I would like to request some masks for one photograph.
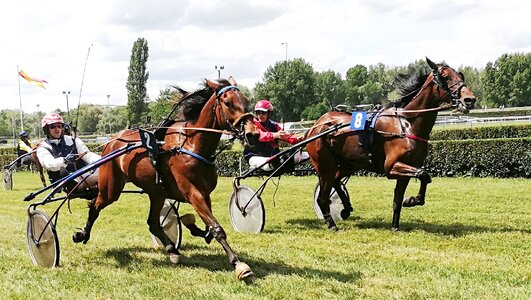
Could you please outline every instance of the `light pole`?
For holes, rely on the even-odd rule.
[[[282,42],[281,45],[285,45],[285,61],[287,61],[287,57],[289,56],[287,56],[288,50],[288,42]]]
[[[38,139],[40,139],[40,132],[39,128],[41,127],[39,127],[40,123],[39,125],[40,112],[39,107],[40,109],[40,104],[36,104],[37,110],[37,129]]]
[[[224,67],[225,66],[221,65],[218,67],[216,64],[215,66],[215,70],[217,70],[218,74],[218,79],[220,79],[220,74],[221,70],[225,69],[224,68]]]
[[[111,129],[111,117],[112,117],[110,105],[110,95],[108,95],[110,94],[106,95],[107,99],[108,107],[109,126],[109,134],[110,136],[112,132]]]
[[[62,93],[66,96],[67,110],[67,111],[69,122],[71,122],[70,112],[69,107],[69,103],[68,96],[70,95],[70,91],[62,91]]]

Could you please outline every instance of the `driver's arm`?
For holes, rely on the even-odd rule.
[[[66,164],[63,157],[54,158],[50,152],[42,146],[41,146],[37,148],[37,156],[41,165],[42,165],[45,170],[54,171],[58,171],[62,168],[66,168]]]

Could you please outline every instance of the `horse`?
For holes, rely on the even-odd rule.
[[[307,151],[319,177],[320,193],[317,201],[329,230],[339,230],[330,214],[330,194],[333,187],[344,205],[340,215],[342,219],[348,218],[353,209],[347,196],[341,188],[341,179],[348,177],[358,170],[367,170],[385,174],[387,178],[397,180],[394,192],[392,229],[396,231],[400,230],[400,215],[402,207],[411,207],[424,204],[427,185],[431,182],[431,177],[422,167],[427,156],[429,135],[435,123],[438,112],[453,107],[466,114],[474,105],[476,99],[474,94],[465,84],[463,74],[457,72],[446,64],[436,64],[426,57],[426,60],[432,71],[423,75],[418,74],[400,75],[396,77],[397,89],[402,98],[374,113],[371,120],[367,122],[369,128],[364,131],[355,131],[345,128],[307,144]],[[308,132],[307,138],[338,124],[351,123],[351,114],[333,111],[323,114]],[[420,188],[418,195],[404,198],[405,191],[411,178],[419,178]]]
[[[162,242],[172,263],[178,263],[180,259],[179,251],[163,231],[159,222],[160,212],[166,198],[174,199],[191,204],[207,227],[209,237],[203,236],[208,244],[213,237],[221,244],[235,270],[237,278],[241,280],[253,275],[251,268],[239,259],[228,244],[225,231],[213,215],[210,195],[217,183],[216,167],[211,157],[216,156],[216,148],[223,132],[229,132],[252,144],[258,140],[259,132],[252,122],[253,115],[248,108],[248,100],[239,90],[235,81],[232,77],[227,80],[222,79],[216,82],[205,79],[202,89],[184,95],[180,102],[183,108],[184,121],[171,121],[162,136],[164,141],[155,168],[149,153],[145,148],[136,149],[100,167],[99,173],[97,198],[90,202],[88,217],[85,227],[73,235],[74,243],[89,241],[92,227],[99,215],[100,211],[118,199],[126,182],[130,181],[149,195],[150,207],[147,222],[150,232]],[[103,156],[125,145],[133,140],[138,141],[140,137],[139,132],[131,129],[127,129],[118,133],[112,141],[107,144],[103,152]]]
[[[39,141],[32,149],[33,150],[34,150],[31,155],[32,161],[33,164],[38,173],[39,173],[40,179],[43,185],[43,187],[46,187],[46,180],[44,174],[44,170],[37,156],[37,154],[35,150],[39,147],[40,143]]]

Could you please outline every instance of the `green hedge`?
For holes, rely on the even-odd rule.
[[[478,140],[448,141],[443,141],[430,143],[430,150],[425,165],[426,170],[433,176],[455,176],[488,177],[518,177],[531,178],[531,138],[523,138],[521,139],[500,139]]]
[[[523,125],[496,126],[454,129],[435,129],[430,135],[430,140],[434,141],[443,140],[485,139],[510,138],[520,138],[531,137],[531,124],[525,124]]]
[[[459,140],[430,142],[430,149],[425,165],[426,170],[433,176],[447,176],[496,177],[504,178],[511,177],[531,178],[531,137],[510,139]],[[239,167],[242,151],[228,150],[223,152],[216,158],[219,176],[233,177],[239,175]],[[12,154],[0,155],[0,164],[4,166],[14,160],[16,156]],[[244,171],[248,169],[248,165],[244,162],[242,167]],[[307,164],[301,168],[311,168],[311,165]],[[360,172],[360,174],[367,174],[367,172]]]

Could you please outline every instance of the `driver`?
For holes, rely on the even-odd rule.
[[[91,152],[82,140],[65,134],[65,125],[61,116],[56,113],[49,113],[42,118],[41,125],[47,138],[41,143],[37,149],[37,156],[42,167],[47,171],[51,184],[80,168],[86,165],[94,162],[102,157],[97,154]],[[88,173],[80,176],[73,181],[71,185],[67,184],[67,188],[72,188],[78,182],[87,177],[81,187],[85,189],[97,189],[98,169],[93,174]]]
[[[31,156],[25,154],[27,154],[33,151],[32,146],[29,140],[29,133],[26,131],[22,131],[18,134],[20,139],[17,146],[17,153],[18,157],[25,155],[25,156],[17,162],[17,167],[19,167],[22,165],[30,165],[33,161]]]
[[[259,100],[255,106],[255,116],[253,122],[259,130],[260,134],[258,143],[252,147],[244,149],[244,156],[248,161],[251,168],[256,168],[259,166],[263,165],[261,168],[265,171],[271,171],[275,168],[271,163],[265,164],[266,161],[272,156],[280,152],[278,142],[283,141],[291,144],[295,144],[302,141],[302,137],[298,137],[294,135],[285,132],[277,122],[271,120],[271,116],[274,109],[272,104],[267,100]],[[294,159],[295,165],[309,158],[308,152],[300,151],[295,154]]]

